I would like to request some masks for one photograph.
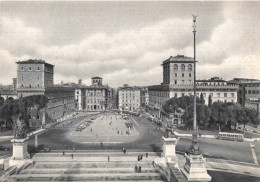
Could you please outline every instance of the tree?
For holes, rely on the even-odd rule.
[[[208,107],[211,108],[212,106],[212,100],[211,95],[209,95],[208,102]]]
[[[11,99],[7,99],[5,105],[0,108],[0,112],[3,119],[11,126],[13,126],[14,125],[17,118],[19,115],[19,118],[25,122],[28,127],[29,123],[29,119],[30,109],[33,107],[37,107],[38,111],[39,110],[46,106],[46,105],[48,101],[47,97],[43,95],[35,95],[33,96],[25,97],[21,99],[15,99],[17,100]]]
[[[196,104],[196,117],[198,126],[208,126],[209,124],[211,113],[211,111],[209,107],[203,104],[199,103],[200,104]],[[190,105],[187,109],[185,113],[185,116],[189,125],[193,122],[193,117],[194,105],[192,105],[194,104]]]
[[[203,94],[201,92],[200,97],[200,103],[205,104],[205,100]]]

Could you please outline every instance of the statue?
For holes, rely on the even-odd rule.
[[[17,139],[23,139],[27,137],[27,127],[24,120],[21,119],[21,114],[19,114],[19,115],[14,125],[13,124],[13,128],[14,138]]]
[[[174,132],[174,128],[170,126],[169,125],[168,123],[165,130],[165,132],[164,137],[167,138],[174,138],[175,137]]]

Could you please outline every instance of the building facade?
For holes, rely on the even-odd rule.
[[[178,55],[175,57],[171,57],[163,62],[163,83],[160,85],[148,86],[149,94],[149,107],[157,117],[161,117],[161,112],[163,104],[172,97],[176,97],[189,96],[193,95],[194,85],[194,67],[193,69],[194,58],[186,57],[182,55]],[[208,104],[209,97],[211,96],[212,102],[237,102],[237,96],[238,86],[234,84],[228,82],[218,77],[214,77],[208,80],[196,80],[196,86],[197,96],[199,97],[202,92],[205,100],[205,104]]]
[[[141,89],[137,87],[131,87],[128,86],[124,87],[120,87],[118,90],[118,109],[122,111],[138,112],[140,111],[141,103],[141,96],[140,98],[141,93]]]
[[[55,121],[72,113],[75,109],[74,91],[75,89],[71,87],[58,86],[54,86],[54,66],[42,60],[34,60],[30,59],[26,61],[17,61],[17,78],[13,80],[14,89],[8,92],[2,91],[2,96],[5,100],[8,98],[12,98],[16,99],[21,97],[25,97],[33,95],[44,95],[48,98],[48,102],[46,107],[40,111],[36,108],[31,108],[29,123],[29,127],[34,127],[45,124],[47,118],[53,121]]]
[[[92,79],[92,83],[90,86],[86,86],[80,85],[75,89],[75,97],[77,108],[78,110],[91,111],[103,111],[112,107],[113,97],[113,90],[111,87],[103,85],[102,82],[102,78],[100,77],[93,77]]]
[[[24,61],[20,61],[16,62],[17,64],[17,91],[18,97],[24,97],[32,95],[42,95],[46,87],[52,87],[54,82],[54,66],[42,60],[35,60],[29,59],[31,60]]]

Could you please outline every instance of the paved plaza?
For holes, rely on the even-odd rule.
[[[126,127],[126,122],[134,122],[134,121],[131,117],[127,120],[123,119],[122,116],[123,115],[111,113],[106,113],[104,114],[85,118],[79,123],[75,125],[77,126],[84,125],[87,121],[91,121],[91,124],[81,131],[77,131],[77,129],[73,128],[72,128],[69,133],[68,131],[67,138],[75,142],[80,143],[101,143],[99,142],[115,144],[118,143],[125,143],[133,141],[139,138],[139,133],[134,126],[130,129]],[[91,118],[95,118],[96,119],[91,119]]]

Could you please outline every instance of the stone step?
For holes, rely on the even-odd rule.
[[[145,168],[153,168],[153,166],[152,162],[142,161],[136,162],[135,160],[134,162],[130,161],[125,161],[127,162],[36,162],[33,168],[43,169],[46,168],[133,168],[136,166],[134,165],[139,165]]]
[[[73,156],[73,160],[72,157],[70,155],[67,155],[63,156],[58,156],[60,157],[50,156],[46,157],[36,156],[33,157],[33,161],[38,162],[52,162],[56,161],[69,162],[75,162],[73,161],[80,162],[103,162],[108,161],[108,156],[94,157],[87,157]],[[109,156],[110,158],[110,162],[123,162],[132,161],[132,162],[136,161],[136,162],[138,161],[138,157],[136,156],[123,157],[119,157],[113,156],[115,157]],[[143,157],[142,161],[148,161],[150,162],[155,161],[153,160],[159,157],[149,157],[147,158]]]
[[[162,180],[160,174],[156,173],[124,173],[104,174],[104,172],[101,176],[101,174],[25,174],[13,175],[9,177],[6,181],[57,181],[119,181],[117,180],[126,181],[137,181],[148,180],[152,181],[157,180]]]
[[[100,173],[105,174],[109,173],[113,174],[120,173],[135,173],[135,168],[133,167],[131,168],[82,168],[77,169],[73,168],[61,168],[55,169],[57,168],[51,168],[39,169],[35,168],[23,170],[20,174],[85,174]],[[157,171],[153,168],[146,168],[142,167],[142,173],[156,173]]]
[[[66,151],[64,152],[65,156],[71,156],[72,152],[74,156],[83,157],[100,157],[109,156],[114,157],[112,156],[123,157],[136,157],[139,155],[143,155],[144,158],[146,158],[146,152],[128,152],[124,154],[125,153],[119,152],[96,152],[98,153],[90,152],[74,152],[72,151],[68,152]],[[59,152],[55,152],[41,153],[34,153],[33,156],[44,157],[48,157],[50,156],[55,157],[59,157],[64,156],[62,151]],[[148,152],[148,158],[151,157],[160,157],[161,154],[160,153],[152,152]]]

